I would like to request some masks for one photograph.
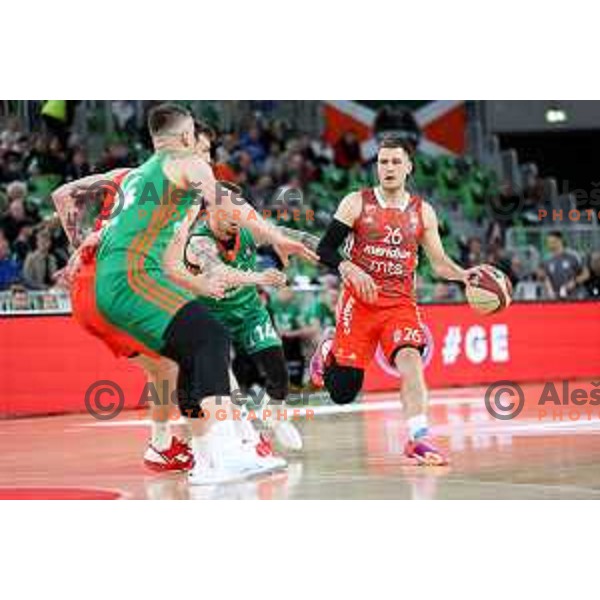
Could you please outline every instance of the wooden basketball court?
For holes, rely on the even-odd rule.
[[[431,393],[433,434],[450,455],[451,465],[447,468],[424,468],[411,465],[402,455],[406,429],[397,397],[389,394],[371,394],[358,404],[343,408],[328,405],[315,408],[314,420],[300,422],[306,448],[300,455],[289,457],[290,465],[287,472],[220,486],[190,487],[184,475],[157,475],[146,470],[141,461],[149,429],[141,411],[127,411],[111,422],[98,422],[88,415],[70,415],[0,421],[0,498],[188,499],[515,499],[600,498],[600,408],[590,406],[589,416],[583,408],[578,419],[565,408],[541,418],[537,402],[544,384],[522,386],[526,397],[525,410],[514,420],[497,420],[490,415],[484,405],[485,388],[439,390]],[[590,382],[569,384],[591,390]]]

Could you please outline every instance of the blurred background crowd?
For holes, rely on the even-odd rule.
[[[398,102],[377,107],[373,134],[391,130],[400,131],[415,142],[415,167],[410,186],[433,203],[439,215],[442,238],[448,253],[466,268],[484,262],[496,265],[511,277],[517,300],[600,298],[600,254],[597,206],[591,220],[572,223],[565,217],[576,205],[572,196],[559,194],[555,177],[540,176],[537,163],[520,163],[514,150],[447,152],[429,152],[422,148],[420,128],[410,109]],[[68,261],[68,244],[54,213],[49,193],[62,183],[94,173],[139,164],[151,153],[144,117],[153,102],[3,101],[0,107],[0,312],[39,311],[69,311],[69,297],[56,286],[56,274]],[[237,183],[255,207],[279,209],[278,222],[320,236],[341,198],[350,191],[374,184],[373,152],[353,127],[339,129],[335,137],[327,134],[321,103],[298,102],[292,109],[284,103],[266,102],[188,102],[218,133],[213,155],[221,177]],[[309,338],[316,318],[322,324],[330,318],[337,283],[334,276],[314,267],[296,264],[291,274],[293,291],[287,289],[269,302],[280,315],[278,325],[291,338]],[[460,286],[435,280],[426,260],[420,260],[418,280],[419,299],[423,302],[455,302],[464,299]],[[560,222],[543,218],[539,208],[562,210]],[[477,121],[477,109],[467,106],[468,119]],[[300,209],[301,219],[293,219],[291,209]],[[287,189],[300,192],[293,195],[286,194]]]

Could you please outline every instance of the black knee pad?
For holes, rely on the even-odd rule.
[[[324,372],[324,380],[325,386],[333,402],[337,404],[349,404],[355,400],[362,388],[364,377],[364,370],[353,367],[344,366],[334,363],[325,367]]]
[[[194,418],[201,416],[200,404],[203,398],[210,396],[228,396],[230,392],[229,368],[230,354],[230,341],[228,331],[218,320],[214,318],[202,304],[196,301],[192,301],[182,307],[175,315],[165,333],[165,344],[163,352],[166,356],[176,361],[179,367],[178,386],[177,393],[180,411],[185,415]]]
[[[264,381],[264,386],[270,398],[274,400],[285,400],[289,393],[289,379],[286,361],[283,351],[281,347],[271,347],[251,355],[256,366]]]
[[[255,364],[250,355],[235,350],[234,357],[231,366],[235,379],[240,388],[241,391],[245,393],[255,384],[263,385],[264,381]]]

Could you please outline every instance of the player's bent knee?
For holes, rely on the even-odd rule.
[[[259,371],[263,376],[267,393],[272,400],[281,401],[285,400],[289,393],[289,381],[288,368],[283,350],[279,345],[262,350],[252,355],[254,361]]]
[[[422,349],[410,346],[404,346],[396,349],[392,354],[390,362],[396,366],[399,371],[404,372],[418,370],[422,367]]]
[[[364,377],[364,370],[353,367],[334,364],[325,368],[324,375],[324,382],[333,402],[337,404],[348,404],[352,402],[356,399],[362,388]]]

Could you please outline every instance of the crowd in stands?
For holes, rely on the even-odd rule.
[[[147,133],[136,127],[135,106],[127,101],[113,102],[114,133],[93,156],[87,141],[71,130],[73,115],[66,111],[62,121],[47,113],[33,133],[27,132],[17,118],[6,118],[0,128],[0,294],[4,293],[5,306],[35,306],[23,300],[32,291],[43,307],[54,305],[50,298],[57,282],[57,274],[68,260],[67,240],[53,213],[49,195],[59,184],[94,173],[139,163],[149,154]],[[597,252],[581,257],[569,249],[560,234],[547,237],[548,260],[530,264],[506,248],[507,228],[526,221],[544,193],[543,181],[533,171],[526,182],[524,211],[512,221],[494,219],[489,207],[495,202],[510,202],[514,192],[496,177],[491,170],[482,167],[469,157],[433,157],[417,152],[411,186],[432,200],[438,212],[442,239],[449,254],[466,267],[484,262],[494,264],[507,273],[522,298],[576,298],[599,297],[600,257]],[[373,165],[362,153],[357,137],[348,131],[331,147],[318,138],[297,131],[286,121],[256,116],[235,131],[221,133],[213,156],[223,177],[237,183],[257,208],[291,209],[282,216],[288,226],[320,235],[339,201],[348,191],[373,184]],[[435,280],[426,260],[421,260],[419,270],[419,288],[421,301],[450,302],[464,297],[461,287]],[[313,267],[302,264],[295,273],[298,284],[316,283],[324,274]],[[293,208],[300,209],[301,219],[295,219],[292,215]],[[286,190],[301,190],[301,195],[287,195]],[[468,227],[457,227],[463,221]]]

